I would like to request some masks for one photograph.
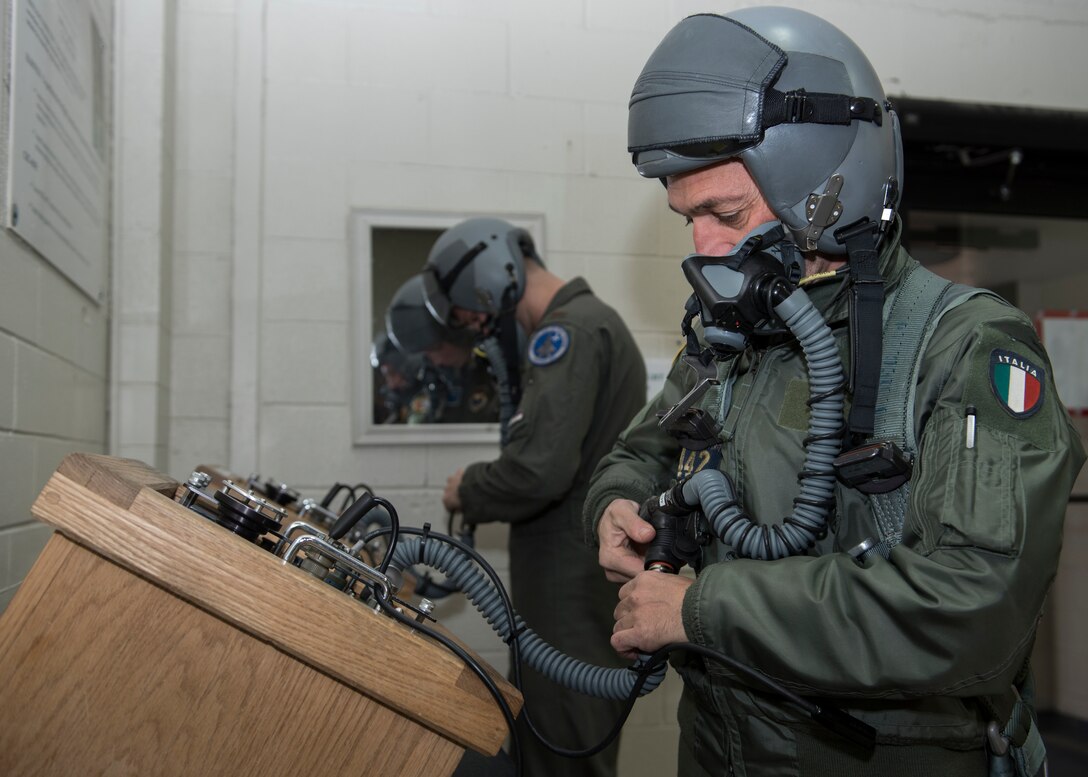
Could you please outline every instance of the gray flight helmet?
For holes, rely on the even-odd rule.
[[[472,345],[472,333],[450,329],[437,322],[426,305],[423,275],[416,275],[404,283],[396,292],[388,305],[385,316],[386,331],[391,342],[401,351],[409,354],[422,353],[447,341],[466,348]]]
[[[445,325],[450,326],[452,308],[457,307],[495,317],[516,305],[525,291],[524,257],[530,257],[539,262],[532,239],[527,231],[498,218],[471,218],[445,231],[434,244],[422,272],[426,305],[435,319]]]
[[[829,22],[796,8],[758,7],[738,10],[725,15],[700,14],[687,17],[669,32],[651,55],[634,86],[629,107],[629,150],[640,175],[662,179],[734,158],[741,159],[773,211],[802,250],[844,255],[847,249],[834,238],[834,229],[867,218],[874,222],[889,219],[898,204],[903,182],[903,154],[899,123],[872,65],[853,41]]]
[[[397,348],[387,333],[383,332],[377,335],[371,345],[370,361],[373,368],[378,369],[385,365],[392,368],[409,378],[416,376],[423,366],[423,358],[422,354],[409,353]]]

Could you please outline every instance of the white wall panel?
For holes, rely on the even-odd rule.
[[[128,383],[121,388],[120,410],[121,422],[128,430],[125,442],[130,445],[155,446],[159,444],[161,432],[154,424],[145,422],[147,418],[156,418],[160,396],[160,389],[155,383]]]
[[[517,95],[582,101],[626,104],[631,88],[647,57],[661,38],[656,34],[592,31],[583,29],[523,22],[512,25],[510,75],[512,92]]]
[[[171,475],[180,482],[185,480],[197,466],[226,466],[230,460],[228,426],[222,420],[216,419],[174,417],[171,424],[170,449]],[[244,478],[251,473],[252,467],[242,467],[234,473]]]
[[[345,240],[302,239],[269,237],[265,244],[263,269],[261,277],[264,315],[268,321],[333,321],[346,323],[351,320],[349,305],[349,288],[345,282],[349,269],[348,246]]]
[[[0,485],[2,485],[5,508],[0,514],[0,530],[10,526],[28,522],[30,518],[30,507],[44,482],[37,479],[35,468],[35,439],[26,435],[18,435],[7,432],[0,432],[0,461],[4,461],[4,471]],[[12,586],[20,580],[9,576],[9,568],[5,565],[2,551],[0,551],[0,578],[8,580]],[[10,423],[5,423],[0,425],[10,429]]]
[[[356,97],[351,87],[345,82],[315,82],[281,79],[268,83],[265,106],[266,117],[265,151],[270,159],[289,159],[308,162],[317,165],[334,163],[349,157],[353,146],[358,140],[357,134],[367,132],[367,125],[356,125],[350,121]]]
[[[479,92],[506,93],[508,86],[508,58],[507,23],[483,18],[464,20],[451,17],[437,18],[422,15],[372,12],[356,12],[349,19],[349,78],[352,84],[393,87],[410,91],[416,90],[449,89]]]
[[[584,169],[584,132],[581,106],[573,101],[514,98],[507,95],[480,95],[451,90],[437,93],[432,99],[429,158],[435,165],[462,168],[509,171],[515,175],[521,171],[579,175]]]
[[[429,94],[423,91],[383,87],[374,87],[351,84],[346,104],[348,141],[347,146],[347,158],[353,160],[416,164],[438,161],[433,155],[431,145],[433,104]]]
[[[558,248],[607,254],[621,254],[631,256],[644,256],[654,254],[658,242],[655,219],[651,217],[655,208],[664,206],[659,199],[663,192],[653,188],[649,182],[635,178],[571,177],[565,184],[563,203],[565,213],[564,228],[553,245]]]
[[[128,324],[117,335],[114,342],[117,358],[120,363],[117,375],[118,379],[125,382],[135,382],[153,384],[158,377],[158,363],[146,356],[155,352],[161,333],[158,322],[153,320],[146,322],[133,322]]]
[[[284,321],[269,321],[264,325],[262,338],[261,371],[261,401],[268,403],[295,403],[343,405],[349,401],[349,344],[347,328],[340,322]]]
[[[229,252],[232,245],[232,208],[233,186],[229,177],[179,171],[174,176],[176,198],[174,216],[174,249],[180,252]]]
[[[318,4],[310,2],[277,1],[263,3],[268,56],[266,60],[265,73],[270,80],[288,79],[308,81],[344,81],[348,72],[349,20],[352,16],[346,4]]]
[[[567,26],[583,26],[585,19],[585,0],[553,0],[549,2],[540,2],[536,0],[429,0],[428,7],[430,13],[438,18],[448,17],[469,19],[516,20]]]
[[[627,103],[586,103],[584,107],[585,122],[583,142],[586,148],[586,174],[591,175],[640,180],[631,163],[631,156],[626,150],[626,143],[616,143],[617,138],[625,137],[627,129]]]
[[[232,323],[231,298],[231,257],[228,251],[208,253],[178,251],[173,274],[173,296],[172,325],[177,336],[220,334],[225,337]]]
[[[342,163],[329,162],[318,164],[292,158],[269,158],[264,170],[265,182],[264,217],[265,235],[270,236],[304,238],[343,239],[347,233],[347,215],[345,205],[347,181],[347,173]]]
[[[176,376],[171,396],[171,415],[173,419],[218,419],[221,425],[227,420],[229,411],[229,376],[231,364],[229,340],[218,333],[208,334],[175,334],[172,346],[172,373]],[[215,460],[221,464],[227,460],[224,456]]]
[[[14,429],[17,370],[16,357],[18,342],[12,337],[0,332],[0,376],[5,376],[6,380],[0,381],[0,429]]]
[[[532,183],[519,176],[515,182],[509,173],[437,168],[432,166],[365,162],[353,162],[348,164],[349,176],[348,203],[350,207],[414,211],[486,212],[490,211],[541,212],[537,209],[522,207],[516,193],[532,187]]]

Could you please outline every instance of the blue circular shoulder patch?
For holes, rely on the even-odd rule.
[[[570,336],[567,330],[561,325],[549,325],[534,334],[529,347],[528,357],[530,362],[536,366],[546,366],[556,362],[570,349]]]

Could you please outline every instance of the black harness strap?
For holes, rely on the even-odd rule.
[[[685,360],[703,377],[713,377],[717,371],[710,367],[714,355],[712,349],[701,347],[696,333],[692,325],[693,320],[701,313],[701,305],[697,296],[693,293],[685,303],[685,315],[681,324],[681,332],[686,337]]]
[[[518,325],[515,313],[517,301],[515,297],[516,291],[516,285],[512,282],[504,291],[501,303],[501,311],[498,316],[497,337],[507,369],[508,386],[511,401],[515,409],[520,403],[522,394],[521,375],[521,354],[518,335]]]
[[[855,443],[871,437],[873,430],[881,367],[883,331],[882,318],[884,283],[878,267],[877,224],[866,219],[836,231],[836,239],[847,247],[851,284],[849,323],[850,327],[852,400],[848,423],[849,431]]]

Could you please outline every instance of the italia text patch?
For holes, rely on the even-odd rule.
[[[535,333],[530,344],[528,356],[530,362],[536,366],[546,366],[556,362],[567,352],[570,346],[570,336],[566,328],[560,325],[549,325]]]
[[[990,383],[994,394],[1002,406],[1015,418],[1026,418],[1035,414],[1042,406],[1044,398],[1045,370],[1017,353],[1001,349],[993,349],[990,358]]]

